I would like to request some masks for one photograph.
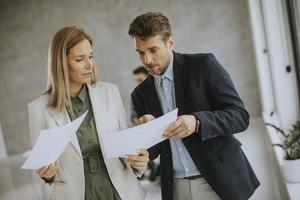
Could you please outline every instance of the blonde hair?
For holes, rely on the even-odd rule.
[[[46,94],[49,96],[48,101],[48,106],[55,109],[56,111],[61,112],[65,108],[72,110],[71,98],[69,80],[69,71],[68,67],[67,56],[71,48],[83,40],[87,39],[92,46],[92,40],[90,36],[81,28],[76,26],[71,26],[62,28],[55,34],[49,47],[48,56],[48,81],[46,91],[42,94]],[[96,85],[95,70],[93,66],[93,74],[91,80],[91,85],[94,86]]]

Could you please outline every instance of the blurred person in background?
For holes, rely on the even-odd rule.
[[[123,104],[117,86],[106,82],[96,82],[94,60],[93,61],[92,39],[84,30],[76,26],[71,26],[60,29],[54,36],[50,45],[48,61],[48,85],[46,91],[39,97],[29,104],[29,120],[30,132],[32,144],[34,144],[41,130],[61,126],[77,118],[87,111],[88,113],[81,125],[77,131],[76,135],[67,146],[62,154],[57,161],[48,166],[44,166],[36,171],[37,177],[43,185],[47,187],[49,194],[49,199],[62,200],[93,200],[98,199],[113,200],[117,200],[121,199],[128,200],[136,199],[140,200],[145,199],[145,193],[136,178],[145,170],[149,159],[147,150],[141,148],[138,154],[129,156],[126,158],[107,158],[103,152],[101,146],[101,133],[104,131],[116,131],[127,128]]]
[[[135,87],[137,86],[145,80],[148,76],[149,75],[147,71],[143,66],[140,66],[135,69],[134,69],[132,73],[133,73],[133,79]],[[132,124],[135,125],[137,122],[137,116],[133,108],[132,102],[131,104],[131,116],[130,116]]]

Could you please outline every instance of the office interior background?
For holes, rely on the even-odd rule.
[[[296,0],[176,0],[138,0],[84,0],[62,0],[58,1],[34,0],[2,0],[0,8],[0,103],[0,200],[17,199],[43,199],[43,190],[32,180],[30,172],[19,169],[25,158],[26,152],[31,148],[28,124],[27,104],[40,95],[46,87],[47,79],[47,57],[49,43],[56,31],[63,26],[76,25],[83,27],[94,40],[93,48],[98,80],[114,83],[119,87],[128,118],[130,114],[130,94],[134,88],[132,72],[140,64],[131,39],[127,33],[130,22],[138,15],[147,11],[160,11],[170,19],[175,42],[174,51],[185,53],[213,53],[230,74],[233,81],[251,116],[250,127],[243,133],[236,134],[243,144],[243,148],[262,184],[251,199],[260,200],[271,200],[300,199],[300,183],[287,182],[282,171],[283,153],[281,149],[271,145],[280,141],[279,134],[264,124],[268,122],[274,123],[287,131],[299,117],[299,80],[300,60],[299,54],[300,38],[300,1]],[[154,182],[146,186],[149,190],[149,199],[160,199],[158,183]]]

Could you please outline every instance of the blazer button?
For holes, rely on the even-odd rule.
[[[166,157],[170,156],[168,155],[170,154],[165,154]]]

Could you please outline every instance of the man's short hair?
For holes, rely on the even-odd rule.
[[[168,18],[161,13],[159,12],[148,12],[143,14],[136,17],[130,24],[128,34],[132,37],[136,36],[144,40],[148,38],[153,36],[160,35],[163,41],[166,42],[168,38],[172,35],[171,28]]]
[[[147,71],[143,66],[141,66],[137,67],[137,68],[133,70],[133,75],[141,74],[142,73],[147,76],[149,75]]]

